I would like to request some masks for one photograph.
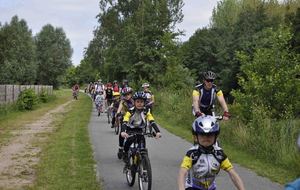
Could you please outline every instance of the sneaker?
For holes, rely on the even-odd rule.
[[[117,152],[118,159],[122,159],[123,155],[123,148],[119,148],[118,153]]]

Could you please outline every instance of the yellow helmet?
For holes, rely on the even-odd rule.
[[[120,96],[120,93],[118,92],[113,92],[113,96]]]

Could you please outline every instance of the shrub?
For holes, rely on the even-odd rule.
[[[27,89],[23,91],[22,91],[19,96],[18,99],[17,103],[19,111],[20,110],[32,110],[35,104],[36,105],[38,101],[38,100],[37,96],[33,90],[31,89]]]
[[[50,98],[50,97],[47,93],[46,91],[42,90],[42,91],[39,95],[39,97],[38,97],[41,102],[44,103],[49,102]]]

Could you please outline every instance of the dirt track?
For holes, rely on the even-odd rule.
[[[12,130],[13,136],[6,145],[0,148],[0,189],[21,189],[23,186],[32,184],[35,178],[35,167],[39,161],[39,155],[41,151],[40,144],[46,141],[47,137],[54,129],[53,125],[51,125],[56,118],[57,114],[61,114],[67,111],[66,106],[73,101],[68,101],[67,103],[63,104],[43,115],[40,119],[33,123],[28,124],[21,128],[13,131]]]

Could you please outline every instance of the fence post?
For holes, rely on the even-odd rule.
[[[7,94],[7,85],[5,85],[5,94],[4,92],[5,96],[5,100],[4,98],[6,104],[7,102],[7,96],[6,98]]]

